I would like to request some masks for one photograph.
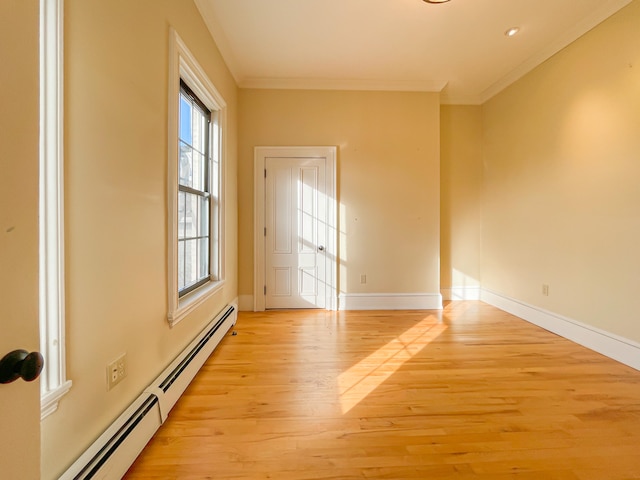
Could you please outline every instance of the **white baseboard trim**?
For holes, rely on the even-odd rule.
[[[481,296],[481,290],[479,286],[457,286],[459,287],[442,288],[441,292],[443,300],[480,300]]]
[[[238,310],[241,311],[253,311],[254,309],[254,302],[253,295],[239,295],[238,300]]]
[[[572,319],[505,296],[493,291],[482,289],[481,294],[482,301],[516,316],[538,326],[631,367],[640,371],[640,344],[634,341]]]
[[[434,309],[442,309],[442,294],[423,293],[387,294],[382,293],[380,294],[341,294],[339,297],[339,310],[411,310]]]

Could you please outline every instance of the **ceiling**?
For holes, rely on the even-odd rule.
[[[627,4],[632,0],[454,0],[441,4],[429,4],[421,0],[194,0],[200,11],[238,85],[244,88],[276,88],[441,91],[443,103],[481,104]],[[508,38],[504,32],[511,27],[520,27],[519,34]]]

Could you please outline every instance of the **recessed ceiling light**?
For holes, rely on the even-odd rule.
[[[445,3],[451,1],[449,0],[422,0],[425,1],[427,3],[436,4]]]
[[[512,27],[505,32],[505,35],[508,37],[512,37],[516,35],[519,32],[520,28],[518,27]]]

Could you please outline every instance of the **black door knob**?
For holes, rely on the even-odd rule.
[[[13,382],[19,378],[29,382],[38,378],[44,366],[44,357],[38,352],[29,352],[25,350],[15,350],[4,356],[0,361],[0,383],[4,384]]]

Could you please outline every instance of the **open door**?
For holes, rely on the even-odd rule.
[[[38,294],[38,212],[39,124],[39,0],[3,0],[0,4],[0,75],[0,103],[2,107],[0,118],[0,303],[2,307],[2,318],[0,322],[0,359],[13,350],[23,349],[31,352],[39,349]],[[10,479],[40,479],[40,390],[38,381],[28,382],[19,379],[11,383],[0,384],[0,477]]]

